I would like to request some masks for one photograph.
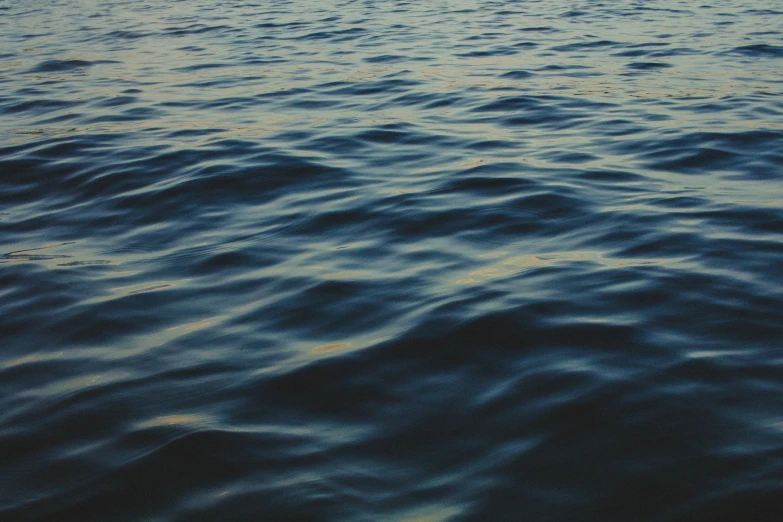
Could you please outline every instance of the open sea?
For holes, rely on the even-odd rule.
[[[779,0],[349,0],[0,0],[0,519],[4,522],[378,521],[439,522],[778,522],[783,520],[783,2]]]

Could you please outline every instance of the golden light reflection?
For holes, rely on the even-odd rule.
[[[458,167],[474,167],[479,166],[485,163],[491,163],[491,160],[484,159],[480,158],[459,164]]]
[[[416,513],[395,518],[393,520],[401,522],[440,522],[452,519],[460,514],[460,509],[456,507],[433,507],[416,510]]]
[[[40,362],[44,362],[59,359],[57,358],[62,357],[64,352],[61,351],[54,354],[49,353],[41,354],[33,354],[24,356],[5,362],[5,367],[9,368],[22,365]]]
[[[469,272],[465,278],[458,279],[456,283],[461,285],[468,284],[473,284],[492,279],[501,278],[518,273],[528,268],[546,266],[554,263],[554,259],[544,259],[540,257],[531,255],[523,255],[506,259],[495,265],[483,268]]]
[[[173,282],[164,282],[162,281],[157,284],[144,283],[121,287],[115,287],[110,290],[115,294],[118,294],[122,296],[129,296],[137,294],[155,291],[173,287],[177,284]]]
[[[184,333],[196,331],[201,329],[212,325],[214,323],[210,320],[203,320],[198,322],[190,323],[183,325],[172,327],[168,329],[169,331],[178,330]]]
[[[345,271],[330,273],[323,276],[324,279],[333,280],[358,279],[368,279],[373,277],[372,273],[367,270],[348,270],[350,271]]]
[[[346,349],[351,347],[353,343],[351,342],[342,342],[340,343],[335,343],[323,345],[318,346],[311,351],[311,353],[316,354],[328,353],[332,352]]]
[[[203,425],[208,423],[209,418],[203,415],[191,414],[175,414],[156,417],[146,421],[140,424],[141,427],[146,428],[173,426]]]
[[[546,253],[531,255],[523,255],[506,258],[484,267],[469,272],[464,276],[454,282],[460,285],[478,284],[489,280],[514,276],[529,270],[577,261],[588,261],[611,268],[635,266],[664,265],[683,262],[688,258],[616,258],[607,256],[600,252],[588,251],[573,251],[569,252]],[[480,256],[486,259],[496,259],[507,252],[503,251],[499,253],[487,253]]]
[[[37,362],[41,359],[35,356],[25,356],[20,358],[19,358],[6,362],[5,365],[8,368],[22,365],[30,363]]]
[[[515,161],[529,162],[526,158],[521,158],[517,156],[500,157],[490,157],[476,158],[466,161],[459,159],[459,163],[455,162],[446,163],[428,167],[421,167],[416,170],[420,173],[439,173],[454,170],[467,169],[485,165],[490,165],[496,163],[504,163],[509,162],[511,157]],[[493,132],[493,138],[501,140],[507,139],[506,135],[499,132]],[[411,189],[409,192],[413,192]]]

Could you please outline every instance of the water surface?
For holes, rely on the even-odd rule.
[[[470,521],[778,521],[783,509],[783,7],[777,1],[480,1],[193,1],[0,0],[0,519],[11,521],[383,520]]]

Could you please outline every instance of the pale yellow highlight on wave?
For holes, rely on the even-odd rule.
[[[185,426],[204,425],[209,424],[211,420],[208,416],[201,414],[173,414],[155,417],[139,424],[139,427],[144,428],[168,427],[175,426]]]
[[[196,331],[213,325],[213,321],[206,319],[201,321],[175,326],[167,329],[167,331],[181,331],[182,333],[186,333]]]
[[[334,343],[322,345],[315,347],[310,353],[317,354],[326,353],[338,351],[343,350],[350,348],[353,344],[352,342],[340,342],[338,343]]]
[[[616,258],[608,257],[599,252],[589,251],[571,251],[563,252],[529,255],[522,255],[506,258],[488,266],[471,271],[464,277],[457,279],[455,283],[461,285],[475,284],[490,280],[513,276],[528,270],[553,266],[563,262],[584,261],[592,262],[609,267],[617,267],[659,265],[680,262],[685,258]],[[490,258],[500,258],[506,252],[501,252],[497,254],[489,253],[481,257]]]

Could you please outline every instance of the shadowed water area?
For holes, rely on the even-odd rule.
[[[523,1],[439,0],[402,1],[0,0],[0,521],[363,521],[774,522],[783,516],[783,6],[779,1]]]

